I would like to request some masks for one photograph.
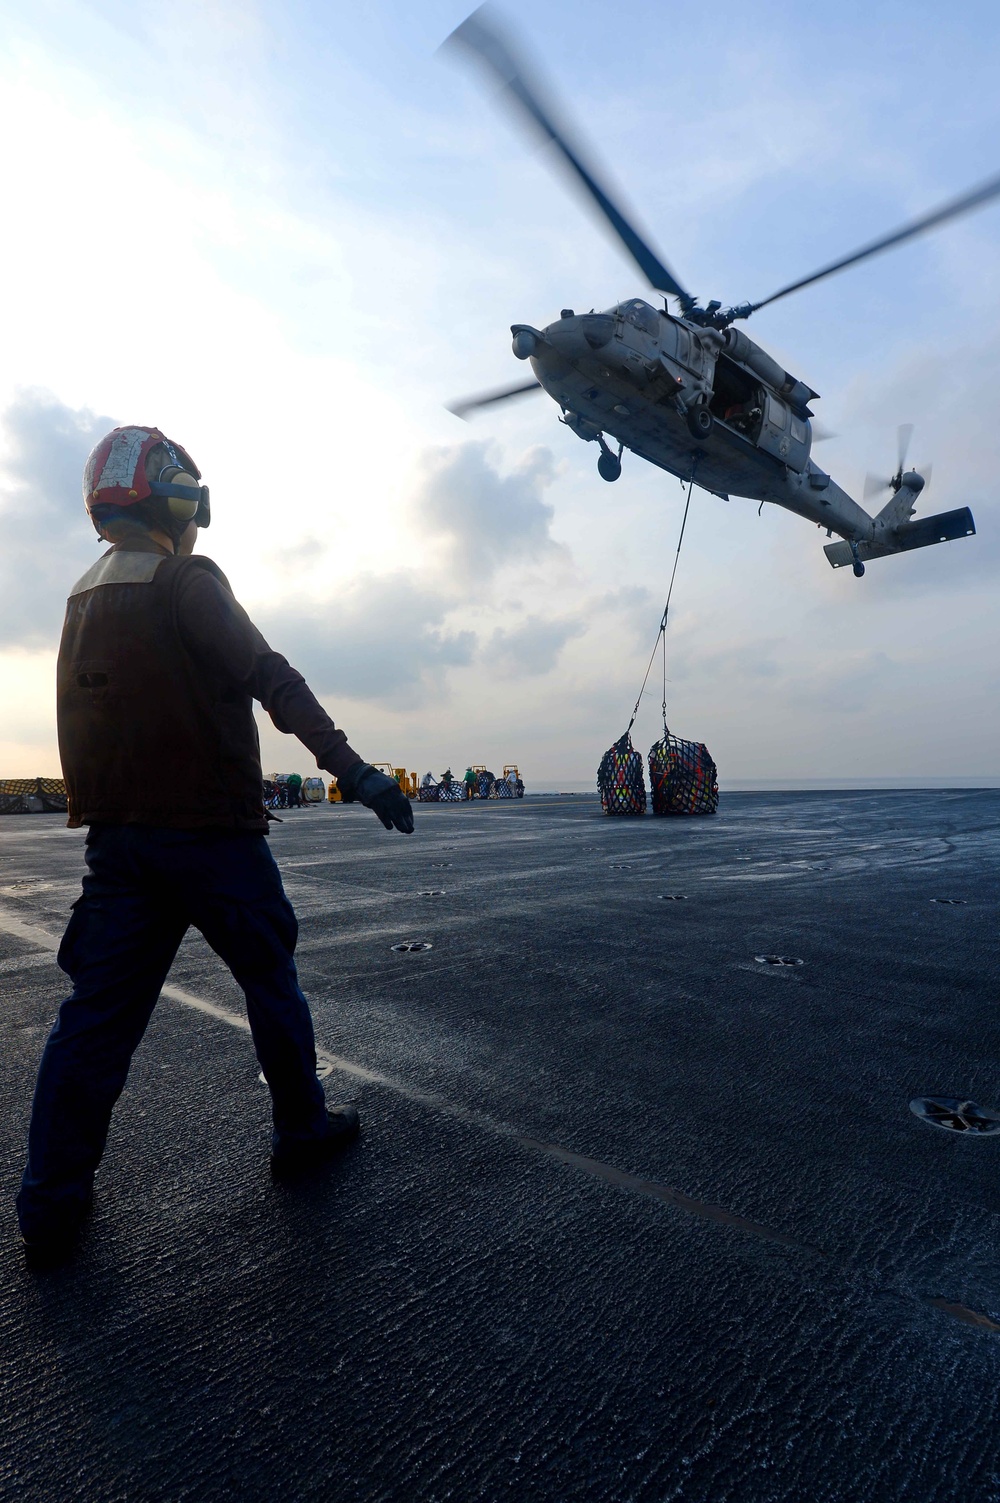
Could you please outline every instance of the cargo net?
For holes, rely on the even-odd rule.
[[[704,744],[679,739],[668,732],[651,747],[648,756],[653,815],[694,815],[715,813],[718,806],[717,768]]]
[[[65,782],[60,779],[37,777],[26,779],[0,779],[0,815],[39,812],[67,812],[67,800]]]
[[[641,815],[645,813],[647,800],[643,772],[643,761],[641,755],[635,751],[627,731],[603,756],[598,770],[597,781],[604,813],[611,815]]]

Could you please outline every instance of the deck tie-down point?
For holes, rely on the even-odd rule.
[[[910,1101],[910,1110],[920,1119],[930,1125],[954,1132],[967,1133],[973,1137],[1000,1134],[1000,1112],[980,1106],[969,1100],[933,1097],[929,1098],[916,1098]]]

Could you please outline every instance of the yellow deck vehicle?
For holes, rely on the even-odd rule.
[[[519,770],[516,764],[504,764],[503,777],[495,783],[495,796],[502,798],[523,797],[524,785],[520,777]]]
[[[373,762],[372,766],[395,780],[403,793],[410,797],[415,796],[418,788],[418,777],[417,773],[409,774],[404,767],[395,766],[389,762]]]

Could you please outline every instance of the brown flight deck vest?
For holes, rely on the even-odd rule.
[[[223,572],[207,558],[112,549],[83,576],[69,596],[57,665],[57,710],[59,747],[68,796],[69,825],[139,823],[180,828],[224,827],[235,830],[266,831],[259,746],[251,696],[213,674],[185,648],[176,620],[178,589],[185,571],[203,569],[229,588]]]

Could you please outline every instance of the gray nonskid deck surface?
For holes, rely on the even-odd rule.
[[[0,820],[0,1137],[6,1233],[0,1240],[0,1497],[21,1500],[590,1500],[713,1503],[1000,1501],[1000,1137],[973,1140],[928,1128],[907,1110],[913,1095],[964,1095],[1000,1107],[996,934],[1000,792],[730,795],[713,821],[609,820],[585,797],[420,808],[414,837],[388,836],[366,810],[328,807],[290,814],[272,842],[301,922],[300,971],[331,1073],[327,1097],[361,1102],[364,1138],[327,1180],[295,1190],[272,1187],[267,1173],[268,1109],[233,982],[197,935],[185,942],[116,1114],[89,1236],[73,1268],[40,1278],[23,1270],[12,1214],[35,1064],[65,982],[51,954],[79,886],[83,838],[49,815]],[[774,952],[803,959],[801,967],[770,969],[753,957]],[[422,955],[392,952],[402,939],[433,942]]]

